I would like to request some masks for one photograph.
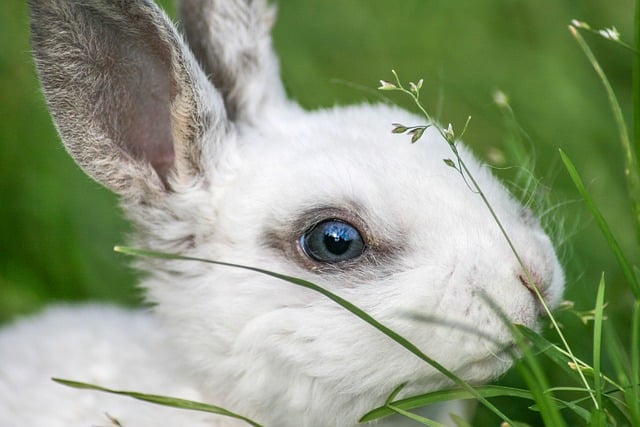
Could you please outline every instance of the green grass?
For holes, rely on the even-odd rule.
[[[589,426],[622,425],[639,425],[638,406],[640,336],[637,317],[640,294],[638,267],[629,262],[597,205],[588,192],[571,159],[561,149],[560,157],[577,190],[596,221],[610,249],[614,254],[625,277],[627,287],[636,300],[632,316],[633,321],[630,346],[626,346],[616,339],[610,347],[609,356],[620,383],[616,383],[602,372],[602,349],[604,313],[605,277],[603,273],[599,282],[593,314],[592,365],[577,359],[554,315],[545,306],[555,333],[563,348],[547,344],[542,337],[535,333],[516,326],[513,336],[523,355],[522,360],[516,363],[516,370],[527,385],[527,389],[536,403],[533,409],[540,414],[542,424],[550,426],[566,426],[566,418],[559,413],[562,408],[572,412]],[[636,44],[630,45],[619,39],[619,34],[615,28],[595,31],[586,23],[574,20],[569,28],[604,87],[615,122],[624,159],[624,168],[633,227],[640,242],[640,162],[627,127],[622,108],[607,76],[589,45],[582,36],[579,30],[591,31],[629,50],[634,57],[632,73],[633,86],[637,87],[640,80],[640,64],[634,58],[640,54],[640,39],[636,38]],[[482,198],[518,259],[520,258],[487,200],[457,152],[454,133],[450,124],[447,130],[436,125],[437,129],[450,145],[454,160],[444,159],[445,163],[459,171],[462,179],[468,182],[472,191]],[[420,92],[424,82],[410,83],[407,90],[394,70],[394,82],[381,81],[380,90],[401,92],[410,97],[429,123],[432,119],[419,100]],[[571,370],[566,378],[554,378],[552,387],[541,368],[540,360],[534,352],[544,350],[562,368],[566,362]],[[394,133],[409,133],[412,143],[418,142],[426,126],[407,127],[401,124],[395,124]],[[634,130],[640,129],[640,117],[633,112],[640,107],[640,100],[633,95],[632,115]],[[555,392],[576,392],[580,398],[565,402],[554,397]],[[477,400],[510,425],[516,425],[482,398]],[[635,3],[635,36],[640,32],[640,1]],[[399,412],[394,402],[387,402],[385,407],[403,415],[410,416],[405,410]],[[616,338],[616,334],[608,322],[607,334]],[[432,421],[413,418],[424,425],[432,425]],[[510,391],[504,390],[503,397],[515,397]],[[624,366],[631,358],[631,369]],[[568,362],[562,360],[558,355],[567,356]],[[587,374],[593,381],[586,379]],[[528,342],[522,332],[529,338]]]
[[[395,68],[408,80],[424,79],[425,106],[436,118],[461,128],[470,114],[473,118],[464,138],[474,151],[497,167],[496,172],[513,183],[527,177],[540,195],[558,206],[543,218],[545,224],[565,223],[565,231],[555,234],[567,271],[567,298],[575,302],[575,310],[556,314],[578,363],[573,362],[564,348],[555,346],[555,331],[547,330],[544,338],[521,331],[533,344],[536,361],[526,358],[499,382],[500,389],[479,389],[507,418],[540,426],[540,412],[529,410],[533,396],[551,390],[567,425],[601,425],[606,413],[640,424],[638,378],[640,351],[640,309],[637,300],[639,246],[637,212],[633,207],[638,194],[629,191],[624,167],[629,168],[629,152],[640,152],[639,59],[627,50],[590,33],[581,34],[606,74],[610,89],[606,89],[566,26],[575,18],[589,23],[596,28],[616,26],[630,45],[639,46],[638,14],[633,18],[631,0],[545,0],[539,1],[485,0],[474,2],[407,0],[395,5],[383,0],[336,1],[283,0],[279,3],[280,18],[273,35],[281,56],[283,77],[289,93],[308,108],[378,99],[377,82]],[[29,53],[26,8],[23,0],[0,1],[0,323],[54,301],[98,299],[136,305],[135,276],[126,266],[127,260],[110,249],[124,242],[127,226],[118,213],[114,197],[86,178],[70,160],[58,141],[38,89]],[[499,425],[501,417],[481,406],[473,425]],[[509,109],[495,105],[491,97],[499,89],[509,97]],[[621,120],[630,125],[626,131],[630,149],[621,149]],[[549,384],[546,391],[530,385],[542,374]],[[583,324],[580,316],[591,309],[593,320]],[[392,99],[411,109],[411,100]],[[620,107],[610,107],[613,92]],[[441,396],[422,396],[422,403]],[[588,381],[575,380],[578,371]],[[397,402],[400,411],[411,407]]]

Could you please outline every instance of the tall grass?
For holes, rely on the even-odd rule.
[[[572,412],[588,426],[621,425],[640,425],[638,414],[639,400],[640,329],[638,320],[640,303],[640,276],[638,266],[631,264],[615,238],[606,220],[589,194],[575,166],[566,154],[560,150],[561,158],[578,191],[600,228],[610,249],[615,255],[625,276],[628,287],[636,301],[629,316],[632,320],[631,342],[622,344],[611,326],[605,326],[605,274],[600,278],[593,313],[592,364],[576,359],[553,314],[549,312],[549,317],[562,346],[554,345],[533,331],[520,327],[514,329],[514,338],[525,356],[515,366],[524,379],[529,389],[496,391],[492,396],[508,396],[535,400],[535,404],[532,408],[539,413],[546,426],[566,426],[565,419],[558,411]],[[640,144],[640,97],[637,92],[633,94],[633,127],[635,131],[635,143],[632,144],[622,109],[602,67],[584,39],[579,33],[580,29],[592,31],[587,24],[574,21],[569,29],[603,84],[614,117],[625,162],[624,169],[635,232],[640,238],[640,169],[638,155]],[[594,31],[598,34],[629,49],[634,57],[633,86],[637,91],[640,85],[640,2],[636,2],[634,44],[630,46],[621,42],[615,28]],[[549,386],[538,362],[538,355],[544,355],[563,368],[567,374],[564,378],[554,378],[554,383]],[[431,119],[418,101],[420,85],[410,83],[409,89],[403,87],[394,71],[396,83],[382,82],[381,89],[400,91],[410,96],[431,123]],[[432,397],[443,396],[443,392],[438,392],[386,404],[388,410],[397,405],[406,410],[428,402]],[[473,188],[482,197],[482,193],[462,162],[444,161],[472,181]],[[410,128],[397,124],[394,130],[399,133],[408,132],[412,135],[412,142],[416,142],[421,128]],[[448,130],[441,133],[449,143],[455,156],[459,158],[454,146],[452,129],[450,124]],[[570,400],[558,399],[554,393],[569,391],[578,396]],[[381,408],[365,416],[366,421],[389,412]],[[608,365],[615,367],[613,375],[604,373],[605,357]],[[602,354],[603,339],[607,340],[607,355]]]
[[[575,167],[567,155],[561,151],[560,156],[578,191],[589,208],[605,237],[610,249],[615,255],[625,276],[629,288],[636,300],[632,315],[633,323],[631,341],[627,346],[619,342],[612,327],[603,328],[605,320],[605,275],[600,278],[593,312],[592,365],[577,359],[553,314],[548,312],[552,325],[563,346],[554,345],[533,331],[520,327],[514,328],[514,338],[524,356],[515,368],[526,382],[528,389],[497,390],[492,388],[482,390],[492,392],[492,397],[503,396],[531,399],[535,401],[534,409],[539,412],[545,425],[554,426],[567,425],[559,410],[572,412],[588,426],[618,425],[640,425],[638,414],[638,394],[640,349],[639,344],[638,310],[640,295],[638,268],[629,262],[595,203],[589,195]],[[622,109],[606,76],[595,56],[579,32],[579,28],[591,30],[587,24],[574,22],[569,28],[603,84],[614,116],[624,157],[629,199],[636,232],[640,237],[640,169],[637,154],[640,126],[638,93],[634,94],[633,116],[636,133],[636,145],[631,144]],[[443,159],[449,166],[456,168],[483,200],[499,225],[499,220],[455,149],[454,131],[451,125],[446,129],[437,129],[450,145],[456,160]],[[446,392],[437,392],[389,403],[365,416],[363,420],[371,420],[381,415],[390,413],[395,408],[410,409],[442,397]],[[435,123],[418,100],[423,81],[410,84],[407,90],[393,71],[395,82],[382,81],[379,89],[398,91],[410,96],[429,123]],[[538,362],[538,355],[544,355],[563,368],[568,375],[564,378],[554,378],[554,384],[550,385]],[[639,87],[640,73],[638,58],[640,25],[640,2],[637,1],[635,18],[636,30],[634,46],[624,45],[634,54],[633,87]],[[413,144],[420,138],[426,126],[410,127],[395,123],[394,133],[409,133]],[[608,337],[608,355],[610,364],[615,367],[615,375],[604,375],[602,347],[604,329]],[[619,34],[614,29],[596,31],[604,37],[619,43]],[[554,392],[569,391],[579,396],[571,400],[563,400],[555,397]],[[510,242],[509,237],[501,226],[506,241]],[[515,247],[510,245],[519,260]]]

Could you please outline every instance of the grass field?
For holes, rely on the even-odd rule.
[[[599,278],[604,271],[607,284],[607,317],[624,340],[629,334],[632,297],[618,265],[561,163],[558,148],[571,157],[629,259],[638,264],[640,252],[635,236],[625,184],[623,161],[612,115],[601,84],[567,28],[572,18],[580,19],[598,28],[615,26],[629,43],[633,35],[633,0],[483,0],[469,3],[440,0],[405,0],[401,3],[378,0],[283,0],[279,2],[279,20],[274,31],[275,45],[281,56],[282,74],[289,94],[309,109],[355,102],[380,100],[382,93],[375,90],[380,79],[390,79],[393,68],[406,80],[424,79],[423,101],[440,121],[462,127],[468,115],[472,118],[464,140],[473,150],[497,168],[497,174],[510,181],[517,173],[509,145],[514,135],[514,126],[492,99],[497,90],[507,94],[529,156],[535,161],[534,175],[541,180],[539,188],[554,208],[544,221],[561,225],[554,236],[567,272],[567,297],[580,312],[593,309]],[[38,87],[29,51],[26,6],[24,0],[3,0],[0,4],[0,323],[55,301],[103,300],[135,305],[139,301],[134,274],[127,266],[128,260],[112,251],[113,246],[124,242],[127,226],[119,215],[114,196],[84,176],[67,155],[55,133]],[[596,35],[584,34],[606,71],[629,120],[631,108],[631,52]],[[592,330],[572,312],[557,315],[574,350],[589,361]],[[515,418],[534,424],[540,423],[526,405],[508,404]],[[492,415],[480,409],[476,425],[499,425]],[[516,374],[507,374],[502,384],[520,384]],[[411,108],[407,99],[393,95],[388,99]],[[547,367],[550,378],[558,368]]]

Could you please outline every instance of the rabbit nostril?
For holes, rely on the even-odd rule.
[[[535,306],[539,315],[546,316],[547,310],[545,307],[549,297],[548,292],[548,286],[540,280],[540,276],[530,272],[530,269],[528,273],[522,273],[518,274],[518,278],[521,283],[529,292],[533,298]]]
[[[533,287],[528,281],[525,277],[524,275],[520,274],[519,273],[518,278],[523,286],[530,292],[535,295],[535,291]]]
[[[539,276],[529,271],[528,273],[521,273],[517,276],[522,285],[533,295],[536,300],[539,298],[538,293],[544,300],[545,296],[545,287]]]

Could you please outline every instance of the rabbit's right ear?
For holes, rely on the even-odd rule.
[[[150,0],[29,0],[33,51],[37,69],[50,111],[66,148],[79,165],[92,177],[107,187],[125,197],[145,198],[171,191],[174,184],[191,182],[202,174],[202,135],[207,133],[207,152],[214,152],[229,127],[223,99],[211,84],[166,16]]]
[[[275,20],[275,8],[269,5],[266,0],[179,0],[179,7],[181,22],[190,47],[213,84],[222,93],[228,115],[231,120],[250,123],[260,119],[262,111],[269,106],[276,107],[287,99],[280,78],[278,61],[272,47],[271,30]]]

